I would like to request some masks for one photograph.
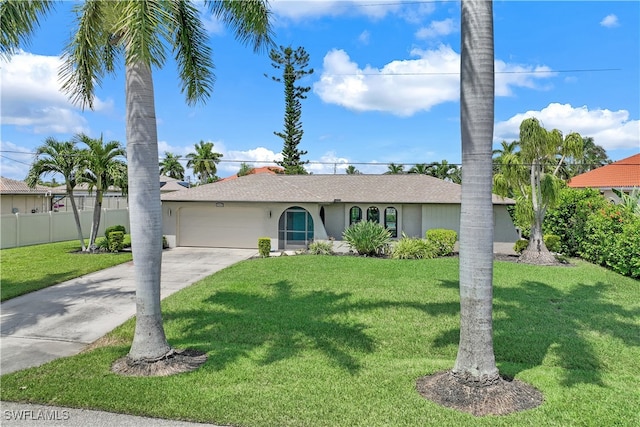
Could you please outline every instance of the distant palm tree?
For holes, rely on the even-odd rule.
[[[186,156],[188,160],[187,164],[187,168],[192,168],[194,172],[199,177],[200,183],[205,184],[215,177],[217,170],[216,164],[219,163],[223,155],[213,151],[214,143],[201,141],[195,144],[195,152],[190,153]]]
[[[419,164],[415,164],[408,172],[408,173],[413,174],[423,174],[427,175],[428,173],[429,167],[426,163],[423,163]]]
[[[40,177],[53,173],[59,173],[64,177],[67,197],[71,204],[79,240],[82,252],[86,250],[79,215],[74,196],[74,189],[77,183],[77,179],[81,171],[84,162],[84,158],[81,152],[77,147],[75,141],[59,141],[54,138],[48,137],[43,144],[36,149],[36,160],[32,163],[27,176],[26,182],[29,187],[34,188]]]
[[[95,241],[97,237],[100,222],[103,198],[105,192],[112,186],[116,186],[125,194],[127,190],[127,166],[123,159],[125,158],[126,152],[123,146],[117,141],[110,141],[105,143],[102,136],[98,139],[91,138],[84,134],[79,134],[74,137],[75,142],[84,143],[88,148],[85,152],[85,164],[86,168],[83,173],[79,178],[79,181],[87,183],[91,192],[94,188],[96,190],[92,224],[89,243],[89,250],[95,250]]]
[[[461,183],[461,178],[460,169],[458,165],[453,164],[449,164],[447,160],[443,160],[440,162],[433,162],[428,165],[427,168],[426,174],[446,181],[450,182]]]
[[[404,165],[400,164],[391,163],[388,165],[388,169],[386,173],[385,171],[385,174],[403,174],[404,172]]]
[[[356,167],[352,165],[348,165],[346,169],[345,170],[346,174],[351,175],[360,175],[361,173]]]
[[[184,175],[185,169],[179,161],[180,157],[174,154],[169,152],[165,152],[165,157],[159,164],[160,168],[159,175],[164,175],[174,179],[180,180],[180,181],[184,180]]]
[[[568,168],[569,169],[568,178],[584,173],[612,162],[608,156],[605,149],[601,146],[596,144],[592,137],[583,137],[583,152],[581,158],[572,158]]]

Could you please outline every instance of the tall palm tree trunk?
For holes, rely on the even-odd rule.
[[[148,361],[157,360],[168,354],[171,350],[164,333],[160,305],[161,261],[162,257],[162,225],[160,191],[158,172],[158,156],[157,133],[152,75],[150,67],[140,60],[126,65],[127,150],[130,222],[132,245],[136,284],[136,322],[134,338],[128,355],[130,360]]]
[[[474,384],[489,384],[499,380],[493,349],[492,314],[493,240],[492,167],[492,148],[494,117],[494,56],[492,2],[462,0],[461,86],[461,124],[463,177],[462,184],[460,235],[460,297],[461,311],[460,344],[453,372],[457,377]]]
[[[73,190],[73,188],[67,186],[67,196],[69,199],[71,204],[77,231],[79,241],[81,245],[81,251],[84,252],[86,251],[86,248],[80,220],[79,214],[75,200]]]
[[[92,224],[90,235],[89,245],[88,249],[95,252],[96,248],[95,242],[97,238],[100,223],[102,206],[103,197],[103,193],[101,189],[96,189],[96,199],[94,205]]]

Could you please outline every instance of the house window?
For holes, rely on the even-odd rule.
[[[379,210],[377,207],[373,206],[367,209],[367,221],[378,223],[380,222],[380,217]]]
[[[314,239],[314,225],[312,216],[306,209],[296,206],[288,209],[282,214],[279,220],[279,243],[281,243],[283,249],[294,247],[306,246]]]
[[[353,206],[350,210],[350,214],[349,225],[351,225],[361,221],[362,219],[362,212],[360,208],[356,206]]]
[[[385,228],[389,230],[392,238],[397,238],[397,210],[393,207],[389,207],[385,209],[384,216],[384,224]]]

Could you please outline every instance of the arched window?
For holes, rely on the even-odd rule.
[[[377,207],[373,206],[367,209],[367,221],[378,223],[380,222],[380,215],[379,210]]]
[[[397,237],[397,210],[393,207],[389,207],[385,209],[384,216],[384,224],[385,228],[389,230],[392,238]]]
[[[362,219],[362,212],[360,208],[356,206],[353,206],[350,210],[350,214],[349,225],[351,225],[361,221]]]

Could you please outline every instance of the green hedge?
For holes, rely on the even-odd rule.
[[[262,237],[258,239],[258,247],[259,255],[262,257],[268,257],[270,256],[271,244],[271,239],[268,237]]]
[[[442,229],[431,229],[426,231],[425,236],[427,240],[433,244],[436,250],[436,256],[447,256],[452,254],[454,250],[454,246],[457,240],[457,234],[454,230]]]

